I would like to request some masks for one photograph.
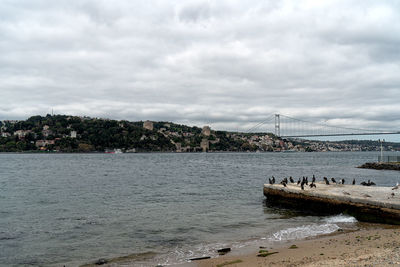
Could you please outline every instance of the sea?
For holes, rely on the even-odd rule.
[[[95,262],[100,259],[129,259],[131,266],[155,266],[159,264],[165,266],[186,263],[192,258],[206,256],[217,257],[216,249],[227,247],[236,249],[262,245],[269,246],[281,242],[286,242],[334,232],[343,229],[359,227],[355,218],[342,214],[330,216],[317,216],[269,206],[263,195],[263,185],[272,175],[278,180],[291,176],[296,179],[303,176],[330,177],[343,178],[349,183],[353,178],[358,182],[372,180],[379,186],[392,186],[400,180],[399,173],[394,171],[361,169],[355,168],[363,163],[377,160],[379,152],[321,152],[297,153],[146,153],[124,154],[0,154],[0,266],[77,266]]]

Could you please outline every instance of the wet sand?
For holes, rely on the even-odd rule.
[[[281,248],[270,248],[272,247],[261,248],[243,255],[231,255],[227,254],[216,258],[208,259],[190,263],[184,265],[201,267],[244,266],[254,267],[265,266],[400,266],[400,227],[378,225],[374,225],[363,229],[351,232],[343,232],[332,235],[319,237],[313,239],[298,241],[293,241],[286,243]],[[259,256],[261,253],[264,257]]]

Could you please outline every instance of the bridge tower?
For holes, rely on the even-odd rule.
[[[280,116],[279,114],[275,114],[275,134],[276,136],[280,136]]]

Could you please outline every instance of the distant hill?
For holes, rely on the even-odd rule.
[[[304,140],[300,139],[290,140],[282,139],[271,133],[241,133],[213,130],[206,126],[202,128],[176,124],[172,122],[131,121],[61,115],[48,115],[44,116],[33,116],[23,121],[0,121],[0,152],[48,151],[61,152],[196,152],[205,151],[216,152],[231,151],[235,152],[248,151],[274,152],[281,151],[363,151],[378,150],[380,145],[377,141],[357,141],[325,142]],[[385,144],[385,150],[400,150],[400,143]]]
[[[40,151],[81,152],[111,152],[118,150],[125,152],[150,152],[154,151],[165,152],[229,151],[238,151],[257,150],[257,147],[248,143],[246,137],[250,134],[242,134],[238,135],[222,131],[213,131],[207,127],[210,131],[202,132],[201,128],[177,124],[170,122],[145,122],[141,121],[133,122],[123,120],[119,121],[107,119],[61,115],[49,115],[45,116],[33,116],[23,121],[0,121],[1,132],[0,143],[0,152]]]

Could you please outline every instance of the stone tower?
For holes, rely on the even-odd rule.
[[[203,152],[207,152],[209,149],[209,141],[206,139],[202,139],[201,144],[200,142],[200,147],[201,147]]]
[[[204,126],[201,133],[203,134],[201,135],[208,136],[206,137],[210,136],[211,132],[211,130],[209,126]]]
[[[147,129],[151,131],[154,129],[153,126],[153,122],[147,120],[147,122],[146,120],[143,124],[143,128]]]

